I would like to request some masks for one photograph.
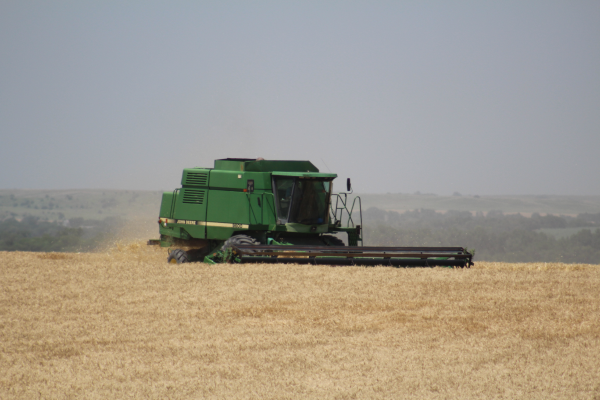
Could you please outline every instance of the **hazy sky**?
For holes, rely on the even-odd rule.
[[[97,188],[171,190],[179,186],[183,167],[212,167],[214,158],[249,157],[311,160],[320,170],[336,172],[343,179],[351,176],[355,192],[386,193],[430,192],[440,194],[600,194],[600,1],[588,1],[301,1],[295,2],[199,1],[141,2],[129,1],[0,1],[0,188]]]

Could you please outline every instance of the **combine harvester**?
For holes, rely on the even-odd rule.
[[[349,178],[346,193],[332,194],[332,182],[338,175],[330,173],[321,173],[310,161],[285,161],[260,159],[225,159],[215,160],[214,168],[199,168],[183,169],[182,188],[163,193],[159,219],[160,240],[150,240],[148,244],[169,248],[168,262],[179,263],[198,261],[209,263],[302,263],[336,265],[363,265],[471,267],[473,255],[463,247],[364,247],[362,233],[362,213],[360,197],[355,197],[349,205],[348,195],[352,193]],[[336,234],[346,234],[348,246]]]

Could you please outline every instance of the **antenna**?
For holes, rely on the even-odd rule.
[[[328,167],[327,165],[321,157],[321,160],[326,167],[331,174],[331,171]]]

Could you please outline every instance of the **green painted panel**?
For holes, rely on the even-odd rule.
[[[240,230],[235,230],[232,228],[220,227],[208,226],[207,229],[207,238],[215,240],[225,240],[231,237],[234,233],[235,232]]]
[[[181,228],[181,230],[185,230],[192,238],[205,238],[206,236],[206,228],[207,227],[203,226],[186,225],[186,226]]]
[[[276,224],[276,215],[274,197],[272,193],[264,193],[261,200],[262,201],[263,217],[263,224],[267,225],[271,225]]]
[[[171,208],[173,197],[173,192],[164,192],[162,196],[161,206],[160,209],[159,218],[172,218],[171,212]]]
[[[295,223],[287,223],[285,225],[287,232],[310,233],[324,233],[328,232],[328,224],[316,225],[307,225]]]
[[[159,226],[159,234],[169,236],[174,236],[174,229],[171,227],[164,227],[161,223]]]
[[[263,205],[262,194],[249,194],[249,218],[250,224],[261,224],[263,219]]]
[[[249,224],[249,209],[248,194],[244,192],[240,192],[216,190],[210,190],[207,214],[207,221],[212,222],[228,223]]]
[[[254,187],[256,191],[266,190],[271,191],[271,180],[270,173],[242,172],[212,170],[210,176],[210,184],[211,188],[224,188],[242,190],[247,189],[247,180],[254,180]]]
[[[256,161],[249,159],[220,159],[214,161],[214,169],[217,170],[242,171],[244,171],[246,163]]]
[[[181,184],[184,186],[189,186],[208,187],[209,185],[210,169],[194,168],[184,169],[183,171]]]
[[[175,211],[173,217],[175,219],[198,221],[205,221],[206,217],[208,197],[208,190],[196,188],[182,188],[177,195],[175,203]],[[205,227],[201,226],[197,227],[194,227],[194,237],[199,238],[205,238]]]

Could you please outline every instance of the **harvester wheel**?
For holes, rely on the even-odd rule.
[[[339,237],[331,235],[323,235],[322,238],[325,243],[329,246],[345,246],[345,244]]]
[[[183,250],[179,249],[174,249],[176,250],[171,251],[167,259],[168,263],[175,263],[180,264],[189,262],[188,261],[188,257],[187,253]]]
[[[256,245],[260,244],[257,240],[247,235],[239,234],[240,235],[235,235],[226,240],[222,247],[222,249],[224,252],[229,248],[234,245]]]
[[[226,240],[222,247],[222,251],[224,255],[224,260],[228,263],[234,262],[235,256],[231,250],[232,247],[238,245],[257,245],[260,243],[255,239],[246,235],[241,234],[239,235],[235,235]]]

